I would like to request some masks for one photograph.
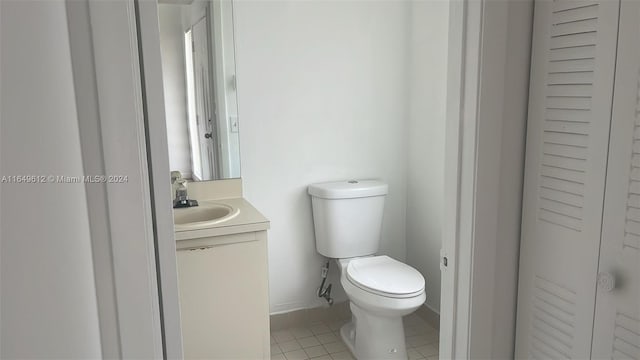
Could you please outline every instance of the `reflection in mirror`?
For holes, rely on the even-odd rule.
[[[235,83],[235,65],[232,6],[231,0],[159,0],[160,37],[170,166],[172,172],[179,171],[183,178],[194,181],[223,179],[240,177],[239,129]]]

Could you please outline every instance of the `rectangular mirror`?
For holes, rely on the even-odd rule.
[[[159,0],[160,43],[161,49],[170,167],[171,171],[180,171],[183,178],[196,181],[224,179],[240,177],[239,125],[236,94],[236,80],[232,1],[176,0]]]

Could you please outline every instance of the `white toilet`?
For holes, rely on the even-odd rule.
[[[313,215],[316,239],[316,247],[319,253],[327,257],[336,259],[341,273],[341,283],[349,299],[352,313],[352,321],[342,327],[341,334],[344,341],[358,360],[379,359],[407,359],[402,317],[413,312],[421,306],[426,299],[423,276],[416,270],[410,266],[386,256],[376,256],[380,239],[385,196],[388,192],[387,184],[374,180],[350,180],[309,185],[308,192],[312,198]]]

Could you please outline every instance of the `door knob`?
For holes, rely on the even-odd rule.
[[[210,133],[205,133],[204,136],[205,138],[210,139],[212,138],[212,132],[208,132]]]
[[[614,275],[608,272],[603,272],[598,274],[597,281],[597,285],[599,289],[606,292],[610,292],[614,290],[616,285],[616,281]]]

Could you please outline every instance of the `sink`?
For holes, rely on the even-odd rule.
[[[196,207],[174,209],[174,223],[176,231],[185,230],[192,230],[206,228],[212,225],[215,225],[228,220],[238,215],[239,209],[221,203],[207,202],[203,201]]]

